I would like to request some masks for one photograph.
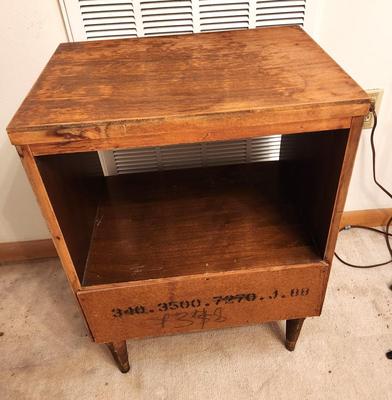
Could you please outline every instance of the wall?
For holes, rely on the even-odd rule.
[[[56,47],[61,42],[67,41],[66,35],[59,8],[56,0],[42,0],[38,1],[25,0],[11,1],[1,0],[0,5],[1,24],[0,41],[2,47],[0,65],[0,242],[9,242],[45,238],[49,235],[29,185],[22,169],[20,161],[13,147],[9,143],[5,128],[14,113]]]
[[[311,0],[319,5],[317,22],[313,33],[315,38],[321,45],[364,89],[383,88],[384,93],[379,114],[379,123],[376,134],[377,162],[377,177],[391,192],[392,188],[392,159],[391,155],[392,139],[392,55],[391,47],[392,39],[392,26],[391,22],[392,4],[391,0]],[[373,183],[372,174],[372,163],[370,145],[370,130],[364,130],[358,151],[345,209],[352,210],[379,208],[392,208],[392,200]]]
[[[57,2],[53,0],[41,0],[37,2],[26,0],[13,1],[0,1],[2,55],[0,66],[0,194],[0,242],[36,239],[48,237],[48,233],[15,151],[8,141],[5,130],[6,125],[59,42],[67,40],[66,34]],[[392,53],[389,49],[392,39],[392,25],[390,21],[392,6],[390,0],[375,0],[371,2],[367,0],[312,0],[307,3],[312,6],[312,34],[327,51],[365,88],[383,88],[385,92],[380,113],[380,122],[377,134],[378,162],[378,174],[380,179],[391,188],[392,178],[392,161],[390,155],[392,137],[392,109]],[[346,210],[392,207],[392,202],[372,183],[369,138],[370,131],[364,131],[360,145],[346,206]]]

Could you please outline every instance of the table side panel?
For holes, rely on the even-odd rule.
[[[325,253],[328,234],[339,184],[339,180],[350,130],[346,129],[329,132],[315,132],[311,134],[286,135],[282,137],[280,152],[280,162],[283,184],[283,189],[288,197],[296,204],[300,214],[307,226],[320,255]]]
[[[27,176],[29,180],[38,202],[53,240],[54,245],[57,251],[67,278],[74,293],[80,288],[80,282],[66,242],[54,209],[52,205],[46,188],[37,166],[35,157],[32,154],[28,146],[19,146],[17,149]]]
[[[64,238],[80,281],[82,281],[89,249],[99,201],[103,187],[103,173],[97,152],[78,153],[63,155],[54,155],[35,157],[35,161],[50,202]]]
[[[340,175],[338,189],[335,199],[334,207],[330,225],[324,258],[328,262],[332,263],[341,219],[345,204],[356,155],[359,142],[363,127],[364,117],[361,116],[357,117],[353,117],[352,120],[350,131]]]

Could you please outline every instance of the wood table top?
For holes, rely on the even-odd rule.
[[[61,43],[8,126],[9,135],[13,144],[27,144],[99,138],[104,135],[108,136],[107,126],[120,123],[128,135],[138,129],[128,132],[124,125],[135,124],[145,131],[153,132],[163,123],[196,118],[203,124],[208,118],[231,114],[240,116],[262,111],[259,120],[263,123],[263,115],[273,115],[278,123],[289,122],[287,115],[292,111],[307,113],[306,119],[336,118],[341,114],[330,110],[345,107],[344,116],[366,115],[369,102],[367,94],[300,28],[293,26],[174,36],[68,43]],[[100,126],[93,133],[81,130],[62,133],[61,128]],[[42,134],[43,129],[51,129],[50,134]],[[36,131],[35,137],[30,131]]]

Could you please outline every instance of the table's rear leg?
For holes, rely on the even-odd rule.
[[[286,349],[290,351],[294,351],[303,323],[305,320],[305,318],[301,319],[298,319],[286,320],[286,338],[285,345]]]
[[[121,372],[124,373],[128,372],[130,369],[126,341],[122,341],[118,342],[114,342],[108,343],[106,344],[113,356],[113,357],[117,364]]]

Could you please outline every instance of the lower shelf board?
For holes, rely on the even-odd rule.
[[[255,164],[127,175],[106,178],[106,193],[100,202],[83,281],[83,286],[143,280],[254,268],[258,267],[320,262],[320,257],[306,231],[305,227],[295,209],[282,195],[279,183],[279,165],[273,162]]]

